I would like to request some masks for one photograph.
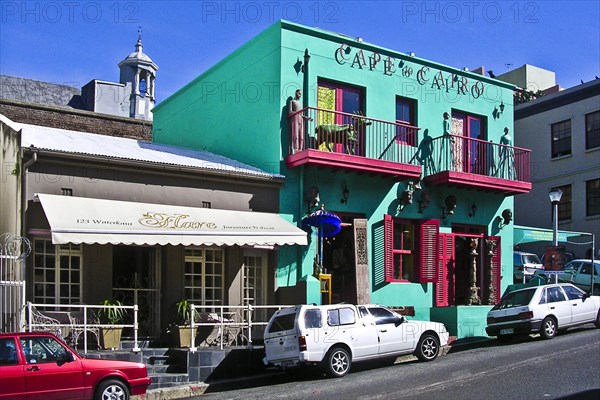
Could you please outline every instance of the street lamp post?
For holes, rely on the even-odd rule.
[[[553,246],[556,248],[558,245],[558,203],[559,203],[563,193],[560,189],[555,188],[550,190],[549,195],[550,200],[553,206]],[[558,276],[559,275],[555,274],[555,283],[559,282],[558,281]]]
[[[549,197],[552,203],[553,207],[553,244],[555,247],[558,246],[558,203],[560,202],[563,192],[559,189],[552,189],[549,193]]]

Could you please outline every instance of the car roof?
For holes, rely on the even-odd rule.
[[[553,287],[563,287],[567,286],[572,287],[576,287],[576,286],[570,283],[551,283],[553,284],[548,284],[536,286],[532,286],[519,289],[510,292],[509,294],[533,289],[538,290],[540,290],[544,288]]]
[[[577,262],[584,262],[591,263],[592,260],[590,259],[575,259],[571,261],[568,263]],[[594,264],[600,264],[600,260],[596,259],[594,260]]]

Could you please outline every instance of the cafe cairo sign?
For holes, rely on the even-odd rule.
[[[354,49],[350,46],[346,44],[342,44],[335,52],[335,59],[339,65],[349,64],[352,68],[357,68],[371,71],[381,69],[384,75],[390,76],[399,75],[407,78],[414,77],[419,84],[423,86],[427,85],[431,88],[448,92],[454,91],[458,94],[465,95],[470,95],[476,99],[483,95],[485,87],[482,81],[476,80],[470,83],[467,77],[451,73],[444,74],[441,70],[435,70],[427,66],[420,66],[420,68],[414,68],[404,61],[390,56],[383,56],[376,52],[368,52],[361,49]]]

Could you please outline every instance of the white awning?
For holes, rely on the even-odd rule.
[[[229,246],[235,245],[266,246],[293,244],[307,245],[307,233],[276,214],[267,213],[224,210],[143,203],[43,194],[37,194],[50,225],[53,243],[58,244],[68,243],[146,245],[206,245]]]

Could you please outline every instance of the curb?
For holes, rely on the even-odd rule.
[[[162,388],[149,390],[145,395],[131,396],[131,400],[170,400],[187,398],[204,394],[209,387],[213,386],[231,384],[235,382],[242,382],[252,380],[262,379],[276,376],[282,373],[278,371],[274,371],[271,373],[267,373],[259,375],[246,376],[229,379],[220,380],[209,383],[200,382],[187,384],[168,388]],[[441,349],[440,356],[444,356],[452,352],[462,351],[478,347],[484,347],[491,342],[490,338],[481,338],[462,340],[455,340]],[[409,362],[417,360],[416,356],[410,355],[399,356],[395,361],[394,364]]]

